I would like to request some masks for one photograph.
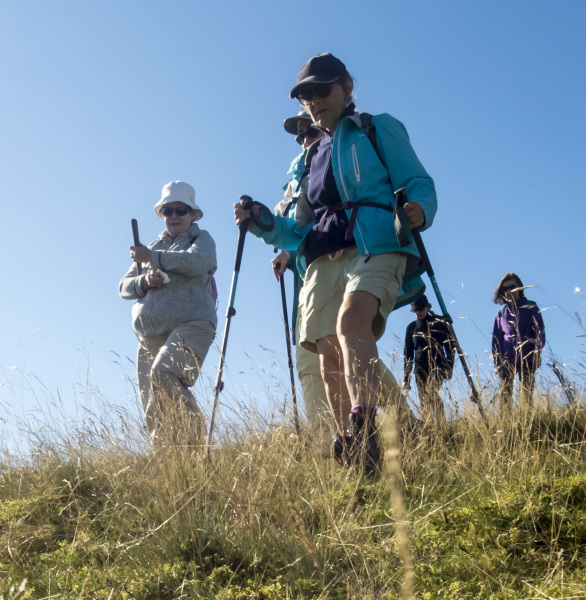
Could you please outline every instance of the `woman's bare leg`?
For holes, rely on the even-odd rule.
[[[360,405],[377,405],[379,382],[378,352],[372,326],[380,305],[379,299],[367,292],[361,291],[356,291],[346,294],[339,313],[337,328],[338,338],[344,360],[344,368],[347,386],[353,406]]]
[[[343,435],[345,431],[347,417],[352,407],[352,403],[346,383],[344,371],[344,360],[342,351],[337,336],[332,335],[321,338],[316,341],[319,356],[321,372],[328,400],[339,434]]]

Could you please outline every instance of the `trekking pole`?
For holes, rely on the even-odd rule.
[[[207,458],[209,461],[213,433],[214,423],[220,394],[224,386],[222,379],[228,336],[230,327],[231,319],[236,313],[234,306],[235,295],[241,263],[245,239],[250,220],[250,216],[239,225],[239,232],[235,262],[231,285],[228,309],[227,307],[226,318],[216,382],[215,386],[214,401],[210,421],[210,426],[208,435],[207,454]],[[252,198],[244,195],[239,198],[244,202],[243,208],[247,210],[252,206]]]
[[[291,340],[288,315],[284,279],[284,273],[279,275],[283,310],[283,318],[285,329],[285,333],[289,367],[292,393],[292,399],[294,411],[294,416],[295,428],[298,436],[300,433],[300,428],[297,404],[295,381],[293,362],[292,357]],[[276,262],[275,266],[278,270],[282,264]]]
[[[455,347],[467,379],[470,386],[472,395],[471,399],[478,407],[481,417],[485,420],[485,415],[480,396],[477,390],[466,361],[465,357],[454,330],[452,317],[450,316],[442,296],[428,255],[422,239],[421,234],[418,230],[412,228],[411,232],[426,271],[430,280],[443,315],[444,319],[453,338]],[[396,205],[399,209],[403,209],[407,201],[407,197],[405,188],[401,188],[394,192]],[[404,216],[403,210],[402,216]]]
[[[133,236],[134,246],[140,246],[142,245],[139,240],[138,225],[136,219],[131,219],[131,224]],[[141,276],[142,270],[142,264],[139,262],[137,262],[137,274]]]

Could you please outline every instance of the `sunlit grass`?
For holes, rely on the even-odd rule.
[[[432,425],[400,433],[389,413],[381,425],[386,452],[382,472],[373,478],[341,467],[296,437],[283,397],[277,392],[274,413],[257,410],[252,397],[223,398],[214,450],[208,463],[202,450],[189,446],[162,446],[153,452],[135,408],[127,411],[98,397],[77,423],[65,420],[54,397],[45,424],[38,410],[24,453],[6,449],[0,468],[0,598],[253,598],[264,599],[487,598],[586,598],[586,470],[585,465],[586,409],[579,399],[570,407],[559,385],[541,379],[534,410],[500,418],[492,403],[494,388],[489,381],[481,384],[487,419],[481,420],[461,381],[452,382],[445,401],[454,401],[453,419],[443,431]]]

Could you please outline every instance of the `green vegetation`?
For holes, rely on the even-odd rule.
[[[199,598],[224,600],[347,599],[394,599],[408,596],[409,581],[414,581],[415,597],[425,599],[473,599],[586,598],[586,408],[579,405],[569,408],[550,400],[532,413],[482,421],[474,414],[458,418],[447,431],[417,430],[402,437],[399,468],[393,471],[392,418],[383,422],[387,452],[382,474],[371,479],[340,467],[310,450],[285,427],[231,433],[206,465],[201,452],[175,447],[152,452],[138,430],[115,437],[110,428],[72,435],[66,440],[43,443],[25,460],[6,455],[0,470],[0,599],[160,599]]]

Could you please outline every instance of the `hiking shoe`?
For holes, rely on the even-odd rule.
[[[348,467],[353,466],[363,467],[366,473],[371,473],[376,470],[380,461],[381,455],[380,447],[378,441],[378,434],[374,422],[374,416],[366,417],[360,413],[351,413],[349,417],[350,425],[345,436],[338,436],[333,443],[333,452],[334,458],[344,466]]]
[[[334,440],[332,444],[332,451],[334,459],[338,462],[344,466],[350,466],[350,450],[352,443],[352,438],[347,435],[342,436],[337,436]]]
[[[349,431],[354,441],[353,449],[354,453],[354,464],[364,467],[365,473],[370,473],[376,470],[380,461],[381,453],[378,438],[378,434],[374,420],[374,415],[366,415],[359,413],[351,413],[350,418],[350,426]]]

